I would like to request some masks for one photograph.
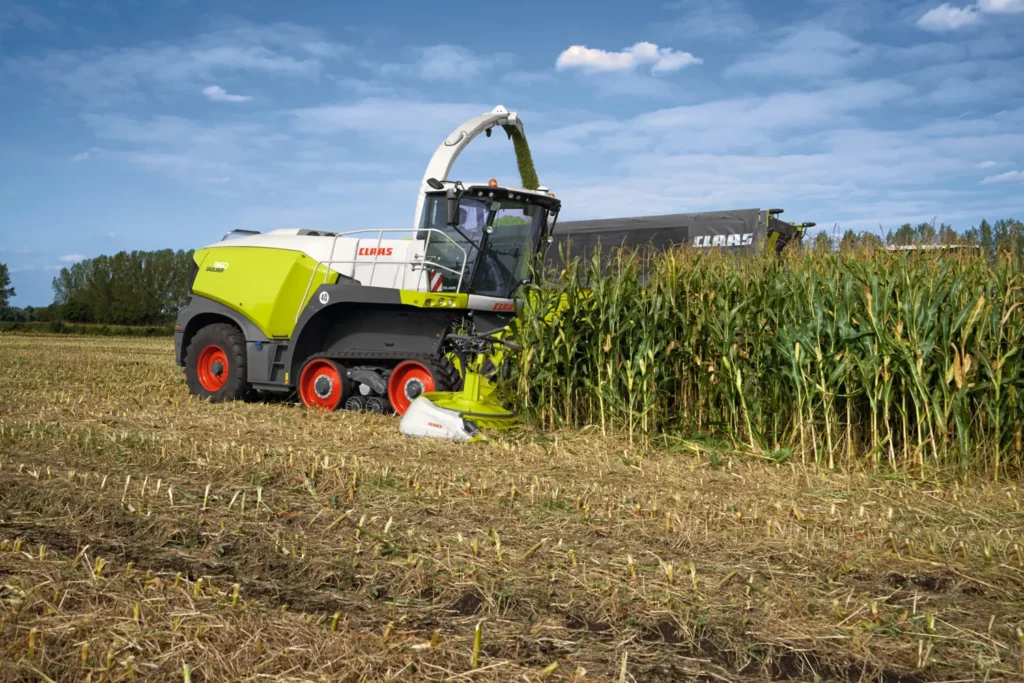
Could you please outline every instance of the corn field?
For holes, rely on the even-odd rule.
[[[662,433],[721,435],[752,451],[835,467],[853,466],[982,469],[996,475],[1021,468],[1024,419],[1024,276],[1015,257],[1004,256],[991,263],[977,256],[879,252],[791,254],[786,258],[738,260],[726,254],[710,255],[684,250],[660,254],[624,250],[575,262],[541,280],[521,312],[516,335],[521,346],[514,388],[520,410],[545,427],[597,425],[645,440]]]

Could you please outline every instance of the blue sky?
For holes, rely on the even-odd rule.
[[[230,229],[409,227],[421,176],[433,148],[462,120],[502,104],[521,113],[541,180],[564,200],[563,218],[586,218],[748,207],[784,206],[787,217],[860,230],[937,219],[964,230],[982,219],[1024,215],[1024,0],[979,0],[974,4],[887,0],[546,2],[489,3],[142,0],[0,0],[0,261],[10,264],[19,306],[50,303],[50,280],[60,267],[81,258],[125,249],[190,248],[210,243]],[[517,182],[510,144],[497,136],[475,142],[454,167],[454,177]]]

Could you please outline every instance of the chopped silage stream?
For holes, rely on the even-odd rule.
[[[1012,680],[1024,673],[1024,516],[1017,484],[985,481],[937,482],[781,465],[687,441],[650,449],[590,433],[523,434],[489,444],[466,445],[407,439],[397,433],[397,419],[348,413],[318,414],[286,402],[212,405],[189,398],[167,340],[82,339],[0,334],[0,680],[444,680],[707,681],[828,680],[853,681]]]

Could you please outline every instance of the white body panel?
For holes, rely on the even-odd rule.
[[[428,290],[427,274],[422,265],[427,240],[401,239],[387,239],[376,231],[366,231],[367,237],[345,237],[301,235],[294,229],[284,229],[220,242],[209,247],[262,247],[300,251],[318,263],[328,264],[332,271],[355,279],[365,286],[424,291]]]
[[[514,312],[515,308],[513,299],[470,294],[468,298],[468,302],[469,308],[476,310],[509,313]]]

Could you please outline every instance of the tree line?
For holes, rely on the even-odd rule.
[[[947,224],[941,224],[937,227],[932,223],[924,222],[916,226],[906,223],[894,231],[890,230],[883,233],[846,231],[839,237],[826,231],[819,232],[809,246],[814,249],[844,251],[865,248],[881,248],[889,246],[936,245],[977,247],[991,262],[999,252],[1009,252],[1024,258],[1024,223],[1016,219],[1001,219],[992,224],[983,219],[979,225],[960,233]]]
[[[4,320],[19,322],[40,321],[86,323],[113,325],[165,325],[173,321],[178,311],[187,303],[192,272],[193,252],[167,249],[155,251],[123,251],[111,256],[103,255],[62,268],[52,282],[54,301],[49,307],[17,309],[6,306],[6,301],[0,301],[0,313]]]

